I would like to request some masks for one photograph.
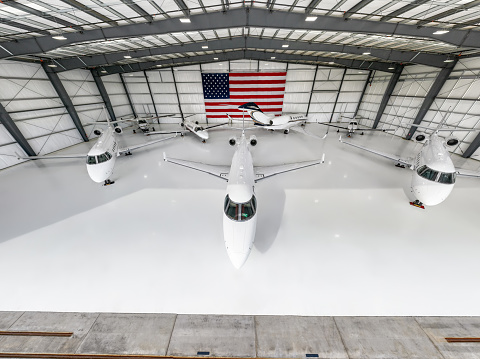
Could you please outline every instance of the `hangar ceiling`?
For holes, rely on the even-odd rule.
[[[102,75],[181,65],[243,58],[373,69],[394,72],[396,64],[420,64],[446,68],[454,58],[480,55],[480,1],[456,0],[435,1],[363,0],[286,0],[278,1],[176,0],[4,0],[0,6],[0,58],[28,61],[47,61],[58,72],[78,68],[101,67]]]

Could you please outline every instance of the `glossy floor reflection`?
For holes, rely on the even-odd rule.
[[[478,209],[480,205],[480,180],[459,178],[451,196],[441,205],[423,210],[409,206],[407,196],[412,171],[396,168],[391,162],[338,143],[338,133],[331,131],[325,141],[292,132],[288,135],[258,130],[251,131],[258,137],[258,145],[250,150],[256,166],[316,159],[326,154],[326,164],[276,176],[257,184],[258,220],[255,247],[243,268],[237,271],[230,263],[223,243],[222,210],[226,181],[163,162],[163,151],[172,157],[229,165],[234,149],[228,145],[229,137],[240,133],[235,130],[212,131],[206,145],[189,135],[136,151],[132,156],[119,158],[114,173],[115,185],[104,187],[91,181],[82,160],[31,161],[0,172],[1,217],[0,269],[3,273],[0,310],[147,312],[249,314],[350,315],[479,315],[480,290],[476,284],[480,275]],[[358,136],[351,140],[406,157],[412,156],[420,149],[419,145],[381,133]],[[124,145],[149,140],[128,130],[120,137]],[[472,170],[480,167],[480,162],[454,157],[454,162]],[[84,143],[61,152],[85,153],[94,143]],[[309,131],[321,134],[326,129],[312,126]]]

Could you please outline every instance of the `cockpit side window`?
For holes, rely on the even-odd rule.
[[[96,161],[96,157],[94,156],[87,156],[87,163],[88,165],[92,165],[97,163]]]
[[[236,203],[230,200],[228,194],[225,199],[224,206],[224,211],[227,217],[235,221],[244,221],[248,220],[254,216],[256,212],[256,199],[253,195],[251,200],[245,203]]]
[[[454,184],[455,182],[456,177],[456,173],[440,173],[440,175],[438,181],[439,183],[448,184]]]
[[[108,160],[112,158],[112,155],[108,152],[106,152],[105,155],[106,155]]]
[[[439,172],[432,169],[424,165],[425,166],[421,166],[417,171],[417,172],[421,177],[431,181],[435,181],[437,177]]]

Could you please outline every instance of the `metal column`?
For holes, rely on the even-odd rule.
[[[130,106],[133,114],[136,119],[137,117],[137,115],[135,109],[131,100],[130,94],[129,93],[125,82],[123,78],[122,74],[119,74],[125,92]]]
[[[32,156],[36,156],[36,154],[29,144],[12,119],[9,114],[0,103],[0,123],[2,123],[10,134],[21,147],[27,155]]]
[[[480,147],[480,132],[475,138],[467,149],[462,155],[462,157],[467,158],[471,157],[476,150]]]
[[[389,83],[382,99],[372,128],[374,129],[377,128],[379,122],[382,116],[387,105],[391,95],[400,77],[403,70],[403,65],[398,65],[395,70],[395,71],[390,79]]]
[[[318,70],[318,64],[316,67],[314,76],[312,86],[311,91],[307,108],[306,115],[308,118],[309,110],[310,106],[312,97],[314,90],[315,83]]]
[[[89,141],[79,117],[73,104],[58,76],[57,73],[53,72],[51,68],[47,66],[46,62],[42,62],[42,66],[49,79],[62,102],[73,121],[84,141],[87,142]]]
[[[149,82],[148,77],[145,70],[144,69],[144,74],[148,88],[151,98],[154,109],[157,118],[157,122],[159,125],[160,121],[159,123],[158,113],[156,108],[154,99]]]
[[[413,123],[414,124],[420,124],[423,119],[428,111],[439,92],[455,66],[458,60],[454,60],[448,68],[443,68],[438,75],[429,91],[426,96]],[[409,131],[406,137],[407,140],[411,139],[417,128],[412,126]]]
[[[345,67],[342,77],[338,92],[336,97],[334,107],[330,118],[329,123],[331,123],[335,112],[335,110],[340,93],[342,88],[345,75],[346,75],[347,70]]]
[[[183,122],[184,118],[183,113],[181,108],[181,104],[180,100],[176,83],[174,71],[172,66],[171,69],[174,84],[177,98],[178,103],[179,107],[180,114]],[[208,125],[208,121],[207,119],[207,123]]]
[[[101,78],[99,74],[98,69],[91,69],[91,72],[96,84],[103,101],[109,114],[111,122],[112,121],[116,121],[116,117],[113,110],[108,94]]]
[[[355,111],[354,114],[353,118],[355,118],[358,112],[362,101],[367,87],[370,82],[371,84],[372,75],[372,71],[370,70],[366,81],[362,92],[357,106]]]

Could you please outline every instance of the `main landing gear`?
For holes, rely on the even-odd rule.
[[[398,163],[394,166],[401,168],[405,168],[405,165]]]
[[[111,185],[115,183],[115,181],[110,181],[112,180],[109,179],[105,180],[103,187],[104,186]]]
[[[206,143],[206,140],[202,140],[202,143]]]
[[[133,154],[131,152],[130,150],[124,154],[126,155],[124,156],[129,156]]]

